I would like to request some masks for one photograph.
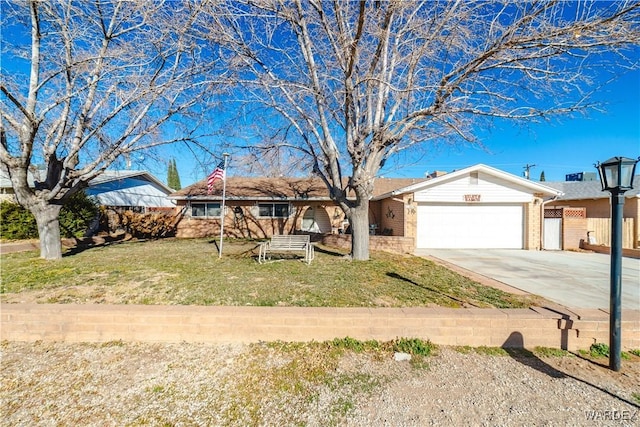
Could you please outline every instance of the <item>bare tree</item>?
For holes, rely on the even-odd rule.
[[[199,2],[171,2],[136,0],[52,1],[18,0],[2,3],[3,63],[0,85],[0,165],[10,177],[18,202],[34,214],[38,226],[42,258],[57,259],[61,257],[58,215],[61,207],[68,198],[105,170],[120,156],[160,145],[192,138],[214,88],[213,67],[218,59],[212,42],[203,50],[197,35],[201,16]],[[28,185],[28,174],[34,174],[35,189]]]
[[[237,101],[265,107],[259,118],[271,126],[270,135],[283,135],[279,140],[271,138],[259,147],[267,151],[287,147],[308,159],[350,221],[353,229],[352,257],[358,260],[369,259],[368,212],[374,178],[387,159],[402,152],[409,156],[440,141],[478,144],[474,131],[490,125],[495,118],[523,121],[542,121],[557,115],[569,115],[596,107],[591,98],[600,83],[638,65],[639,6],[638,2],[566,2],[562,1],[500,2],[432,1],[415,2],[393,1],[385,2],[252,0],[227,2],[210,15],[215,18],[212,34],[227,33],[226,45],[252,69],[243,75],[244,96]]]

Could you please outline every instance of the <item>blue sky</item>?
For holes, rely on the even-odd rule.
[[[485,150],[473,147],[455,147],[428,155],[417,163],[398,170],[389,170],[385,176],[392,177],[422,177],[426,171],[450,171],[481,163],[521,176],[525,165],[537,165],[531,169],[531,179],[538,180],[543,170],[547,181],[563,181],[566,174],[578,172],[595,172],[594,163],[618,156],[637,158],[640,154],[640,71],[636,70],[621,77],[598,94],[596,98],[607,102],[604,113],[593,111],[584,117],[558,119],[547,124],[535,124],[525,128],[509,122],[481,135]]]
[[[531,125],[527,127],[509,122],[498,123],[495,128],[487,131],[481,130],[477,133],[484,147],[458,146],[447,148],[427,149],[421,159],[389,161],[380,174],[387,177],[423,177],[426,173],[436,171],[450,171],[481,163],[521,176],[525,165],[535,165],[531,170],[531,178],[537,180],[543,170],[547,181],[563,181],[566,174],[578,172],[595,172],[594,163],[616,156],[640,157],[640,70],[624,74],[599,92],[595,98],[606,103],[604,112],[590,111],[586,117],[557,118],[548,123]],[[164,161],[175,156],[183,187],[205,178],[210,171],[206,168],[215,166],[219,159],[195,159],[192,154],[181,145],[159,149],[163,162],[153,161],[149,155],[133,155],[133,168],[148,169],[162,181],[167,181],[167,167]],[[211,138],[212,147],[222,144],[223,138]],[[234,176],[234,161],[232,157],[229,172]],[[12,65],[5,60],[4,69]],[[9,28],[3,28],[3,36],[7,32]]]
[[[640,155],[640,70],[623,75],[598,93],[597,99],[605,101],[604,112],[592,111],[585,116],[557,118],[548,123],[525,126],[509,122],[500,123],[493,129],[479,133],[484,149],[470,146],[457,146],[427,150],[425,156],[418,160],[405,160],[397,164],[389,161],[381,174],[386,177],[399,177],[406,178],[423,177],[427,172],[456,170],[478,163],[482,163],[519,176],[523,175],[525,165],[536,165],[530,169],[531,180],[538,180],[543,170],[547,181],[563,181],[566,174],[581,172],[597,172],[592,164],[617,156],[636,158]],[[206,171],[181,149],[175,154],[183,187],[205,177]],[[151,171],[162,180],[166,180],[166,168]],[[232,158],[229,169],[230,175],[234,175]]]

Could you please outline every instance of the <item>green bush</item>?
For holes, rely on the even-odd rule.
[[[83,237],[93,220],[99,212],[99,208],[97,203],[83,192],[79,192],[72,196],[65,204],[61,210],[60,215],[60,227],[61,237]],[[0,205],[0,238],[8,240],[29,239],[38,238],[38,234],[37,225],[34,216],[27,210],[18,204],[6,201],[3,201]]]
[[[0,238],[11,240],[37,238],[38,234],[36,222],[32,214],[21,206],[16,203],[8,201],[3,201],[0,204]]]
[[[99,212],[99,205],[94,199],[86,195],[84,190],[72,196],[65,204],[61,210],[60,215],[60,219],[61,237],[75,237],[79,238],[84,236],[90,226],[92,221],[96,218]]]

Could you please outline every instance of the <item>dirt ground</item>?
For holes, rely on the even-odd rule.
[[[484,425],[564,425],[568,426],[637,425],[640,420],[640,358],[635,356],[623,361],[622,372],[613,372],[606,368],[607,359],[588,359],[577,356],[549,357],[518,354],[494,355],[443,347],[419,364],[395,361],[392,355],[374,357],[366,353],[345,352],[336,365],[324,365],[320,356],[307,351],[289,352],[270,349],[263,344],[224,346],[193,344],[155,344],[111,343],[107,344],[15,343],[3,342],[0,396],[3,415],[2,425],[19,426],[50,425],[94,425],[99,426],[146,425],[340,425],[363,426]]]

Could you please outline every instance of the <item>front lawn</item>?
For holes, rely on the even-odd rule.
[[[290,258],[260,265],[256,262],[257,242],[241,241],[224,241],[224,256],[219,260],[216,242],[206,239],[167,239],[158,241],[124,242],[65,254],[62,260],[53,262],[40,259],[36,251],[1,255],[1,302],[148,304],[289,306],[380,307],[428,306],[462,307],[466,306],[512,308],[528,307],[540,300],[536,297],[517,296],[484,286],[425,259],[413,256],[374,252],[369,262],[351,262],[338,250],[320,246],[316,247],[316,258],[311,265]]]

